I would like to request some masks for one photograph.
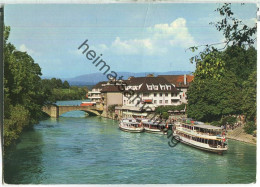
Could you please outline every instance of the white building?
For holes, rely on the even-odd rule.
[[[187,94],[186,94],[190,85],[194,78],[194,76],[192,75],[188,75],[184,74],[186,75],[158,75],[158,77],[160,77],[164,78],[170,83],[174,85],[177,89],[181,91],[180,95],[181,99],[180,98],[181,103],[183,103],[187,104],[188,100],[187,99]]]
[[[165,78],[161,77],[132,77],[128,80],[124,81],[126,84],[125,94],[123,94],[123,105],[127,106],[131,106],[140,107],[144,105],[152,107],[162,106],[169,105],[180,105],[181,103],[181,95],[179,91],[175,88],[173,84],[169,83]]]
[[[92,102],[96,102],[98,104],[102,102],[101,91],[103,87],[108,83],[106,82],[100,82],[94,86],[91,91],[88,92],[88,98],[91,99]]]

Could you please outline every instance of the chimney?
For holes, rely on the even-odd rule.
[[[187,83],[186,74],[184,74],[184,85],[188,84]]]

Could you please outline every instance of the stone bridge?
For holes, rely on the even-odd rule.
[[[64,113],[71,111],[84,111],[90,114],[99,115],[103,112],[103,107],[101,106],[74,106],[70,105],[66,106],[50,105],[48,106],[44,106],[42,109],[42,111],[46,113],[51,117],[57,118]]]

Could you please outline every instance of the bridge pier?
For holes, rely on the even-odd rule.
[[[54,105],[50,105],[52,106],[44,106],[42,110],[50,116],[50,117],[57,118],[59,117],[59,107]]]

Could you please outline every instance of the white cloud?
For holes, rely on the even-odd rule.
[[[111,45],[111,50],[116,53],[119,54],[134,55],[138,54],[153,55],[158,55],[167,53],[169,47],[178,47],[187,48],[196,44],[188,29],[186,25],[186,20],[183,18],[178,18],[170,24],[157,24],[152,27],[147,28],[147,33],[151,34],[151,36],[147,38],[122,40],[119,36],[114,40]]]
[[[34,55],[39,53],[36,53],[36,52],[32,50],[27,48],[25,44],[23,44],[19,46],[19,50],[23,52],[26,52],[30,55]]]
[[[131,55],[140,54],[144,54],[151,55],[156,53],[165,52],[165,51],[156,47],[155,47],[154,43],[155,42],[148,38],[146,39],[134,39],[126,40],[122,41],[118,36],[114,42],[113,42],[111,46],[114,51],[119,54],[126,54]]]
[[[154,37],[158,39],[162,38],[169,39],[169,42],[171,46],[177,46],[185,48],[187,48],[193,45],[195,45],[195,42],[193,38],[189,32],[187,27],[186,24],[186,20],[183,18],[178,18],[170,24],[158,24],[154,26],[155,33]]]
[[[97,45],[91,46],[92,50],[94,50],[96,52],[102,53],[109,49],[107,45],[104,44],[101,44]]]

